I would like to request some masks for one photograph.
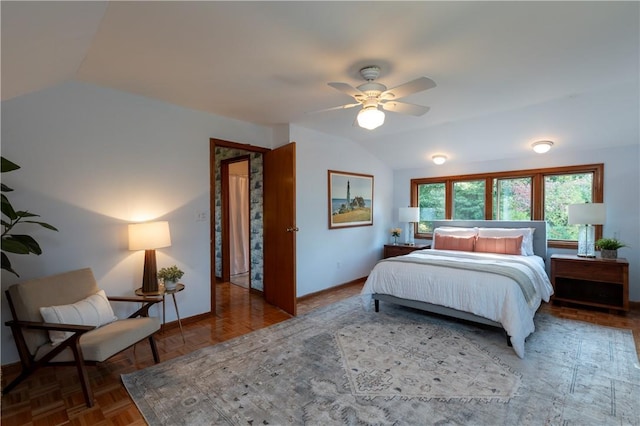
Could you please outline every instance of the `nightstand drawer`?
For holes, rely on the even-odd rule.
[[[593,263],[582,261],[565,261],[554,263],[555,276],[567,276],[576,279],[580,279],[596,281],[601,281],[615,283],[622,283],[624,279],[623,269],[622,265],[611,264],[605,269],[601,263]]]

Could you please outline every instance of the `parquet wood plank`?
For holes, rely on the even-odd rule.
[[[41,369],[7,395],[2,396],[2,413],[1,422],[3,426],[24,425],[53,425],[68,424],[81,426],[86,425],[145,425],[144,420],[121,383],[120,375],[153,365],[153,361],[148,343],[144,342],[95,367],[89,367],[89,375],[95,398],[95,405],[90,410],[85,406],[75,367],[61,367]],[[204,318],[197,321],[183,323],[186,344],[182,340],[179,328],[172,324],[157,335],[157,344],[161,360],[168,360],[210,345],[218,343],[285,320],[291,317],[280,309],[265,303],[261,297],[238,286],[223,283],[217,285],[217,315]],[[540,310],[559,317],[633,330],[636,347],[640,356],[640,307],[635,303],[630,312],[624,316],[569,306],[554,306],[544,303]],[[299,315],[357,294],[362,287],[363,279],[347,285],[302,298],[297,305]],[[2,382],[3,387],[18,374],[18,369],[3,369]]]

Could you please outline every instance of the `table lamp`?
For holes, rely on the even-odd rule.
[[[580,257],[595,257],[595,230],[594,225],[600,225],[604,223],[606,216],[604,203],[585,203],[583,204],[573,204],[568,206],[568,225],[584,225],[580,227],[578,241],[578,251],[577,255]]]
[[[407,222],[407,231],[405,234],[405,244],[413,246],[414,244],[414,229],[412,229],[412,223],[417,223],[420,219],[420,209],[417,207],[408,207],[404,208],[399,208],[399,222]]]
[[[170,236],[169,225],[167,221],[157,221],[155,222],[137,223],[128,225],[129,241],[129,250],[145,250],[145,259],[144,264],[142,289],[145,293],[158,291],[158,286],[156,256],[155,249],[171,246],[171,240]]]

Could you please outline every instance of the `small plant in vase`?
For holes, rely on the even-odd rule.
[[[596,245],[601,251],[601,257],[607,259],[617,259],[617,250],[626,246],[625,244],[615,238],[602,238],[596,241]]]
[[[173,266],[162,268],[157,273],[158,278],[162,279],[166,290],[175,290],[178,281],[185,273],[175,265]]]
[[[391,231],[391,235],[393,239],[393,244],[396,245],[397,245],[398,238],[400,237],[402,231],[401,228],[392,228]]]

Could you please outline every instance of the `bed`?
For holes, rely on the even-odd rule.
[[[434,221],[434,248],[415,251],[407,255],[384,259],[378,262],[368,277],[361,293],[369,307],[373,299],[376,312],[383,301],[501,328],[506,332],[508,342],[519,357],[525,358],[524,339],[535,330],[533,318],[542,301],[548,302],[554,292],[544,266],[547,250],[546,221]]]

